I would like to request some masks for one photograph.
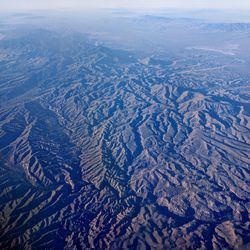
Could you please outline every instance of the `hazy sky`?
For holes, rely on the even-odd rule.
[[[84,9],[95,8],[133,8],[137,9],[154,8],[204,8],[237,9],[250,9],[250,0],[0,0],[0,10],[20,10],[43,9],[72,8],[80,8]]]

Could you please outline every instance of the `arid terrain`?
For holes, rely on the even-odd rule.
[[[34,16],[13,16],[10,23],[0,21],[0,249],[213,249],[250,249],[250,35],[250,23],[207,22],[195,19],[169,18],[148,15],[128,17],[115,14],[113,18],[119,20],[121,29],[133,25],[134,29],[126,37],[118,31],[112,31],[113,37],[109,37],[108,29],[102,33],[98,30],[77,32],[73,29],[39,24],[30,25],[30,21],[40,23]]]

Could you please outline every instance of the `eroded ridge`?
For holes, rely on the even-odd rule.
[[[21,43],[28,37],[16,38],[13,43],[0,40],[1,69],[0,92],[1,100],[0,123],[1,130],[0,139],[1,161],[0,180],[0,245],[3,250],[12,247],[30,248],[101,249],[183,249],[234,248],[247,247],[250,240],[249,200],[250,128],[249,82],[246,77],[228,70],[221,61],[216,60],[217,55],[208,56],[203,50],[199,56],[170,62],[153,57],[142,59],[131,53],[93,45],[80,35],[71,36],[41,31],[30,35],[32,42]]]

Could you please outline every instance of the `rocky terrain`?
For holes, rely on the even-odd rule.
[[[192,46],[168,57],[155,54],[142,56],[141,52],[123,50],[96,43],[92,38],[75,32],[28,28],[7,30],[3,24],[0,33],[0,226],[0,245],[1,249],[152,249],[246,249],[250,248],[250,78],[250,59],[237,57],[238,47],[234,45],[211,47]],[[249,24],[206,24],[212,32],[243,32],[249,38]]]

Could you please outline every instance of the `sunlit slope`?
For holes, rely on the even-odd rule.
[[[155,55],[143,59],[135,53],[100,46],[82,35],[32,30],[0,41],[0,103],[0,147],[1,153],[0,184],[1,188],[0,205],[0,244],[2,249],[13,247],[53,248],[112,249],[221,248],[239,248],[250,242],[249,226],[250,128],[249,77],[235,70],[235,57],[216,51],[193,48],[185,49],[185,56],[173,58],[159,58]]]

